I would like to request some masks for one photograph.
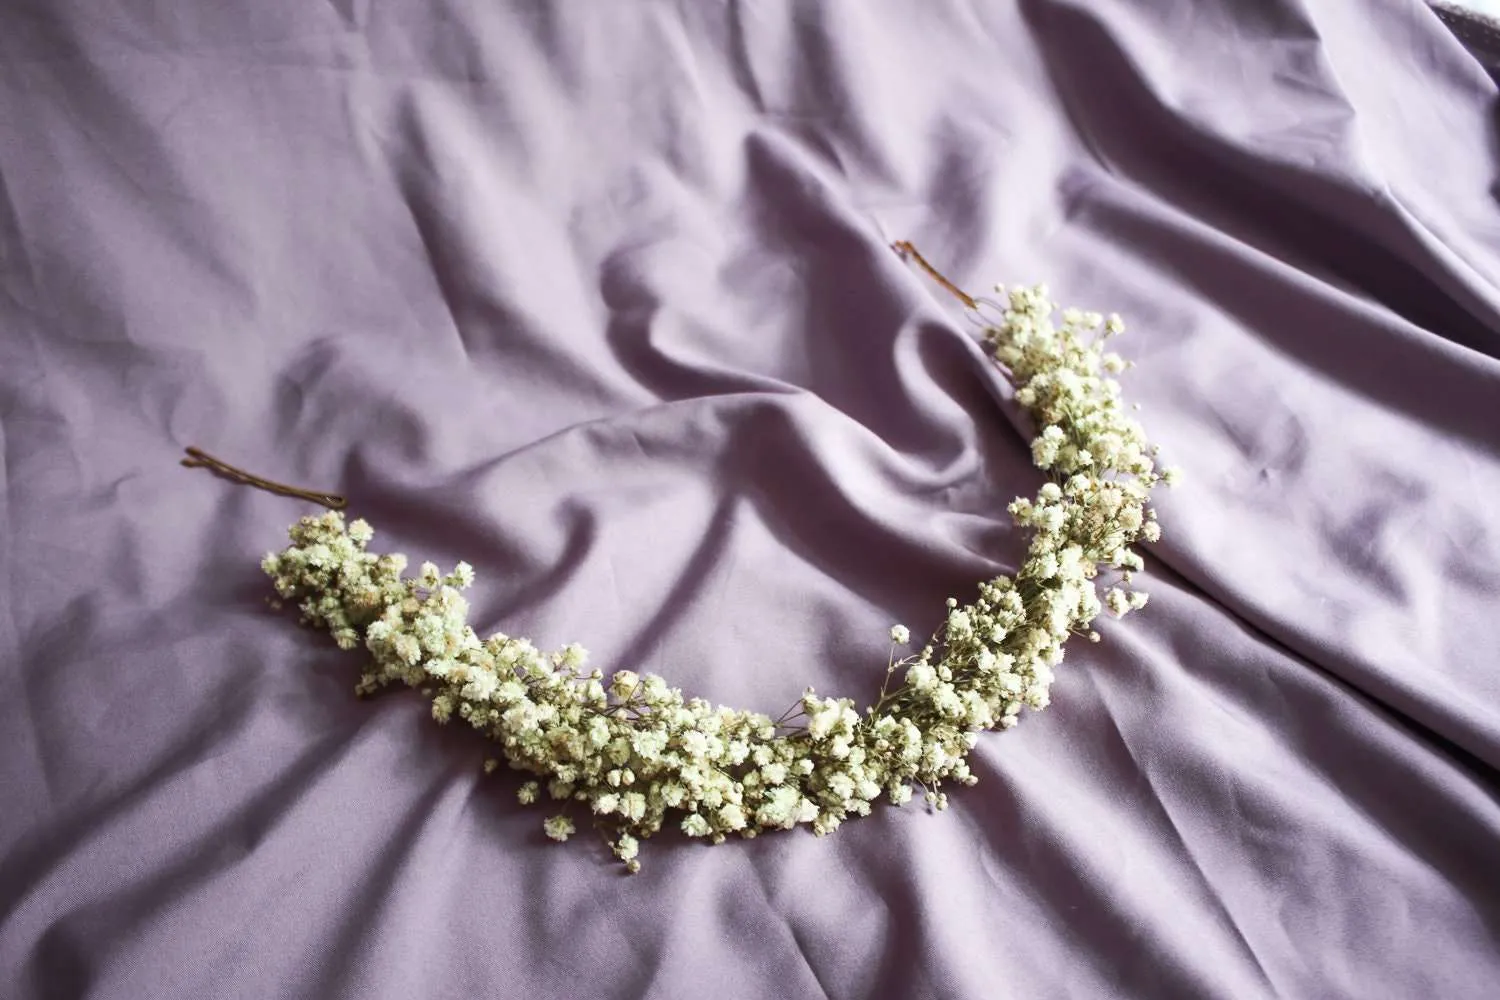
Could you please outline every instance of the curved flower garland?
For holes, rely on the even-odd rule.
[[[1124,330],[1120,317],[1065,309],[1057,326],[1045,286],[1010,290],[983,336],[1037,427],[1032,460],[1051,477],[1033,499],[1018,498],[1008,507],[1017,524],[1034,532],[1021,569],[981,584],[973,604],[948,598],[946,621],[917,654],[891,661],[879,699],[861,714],[853,699],[820,697],[811,687],[782,719],[687,698],[658,675],[584,670],[587,652],[575,643],[550,653],[501,632],[481,640],[465,621],[474,569],[463,562],[445,576],[430,562],[408,579],[405,555],[367,552],[373,531],[363,519],[347,523],[339,512],[304,518],[290,528],[291,546],[261,563],[281,598],[297,602],[305,622],[330,630],[340,648],[366,647],[372,658],[357,688],[365,694],[399,681],[428,694],[436,721],[458,717],[497,742],[509,766],[536,776],[518,791],[523,804],[545,797],[585,805],[631,872],[639,870],[639,843],[673,819],[687,835],[713,841],[809,824],[817,835],[830,833],[851,816],[866,816],[880,795],[899,806],[919,787],[934,808],[946,808],[945,782],[976,783],[967,758],[981,731],[1014,726],[1023,708],[1043,709],[1066,640],[1074,633],[1100,638],[1089,626],[1104,608],[1117,617],[1145,606],[1147,596],[1130,585],[1143,563],[1131,546],[1161,537],[1149,491],[1176,478],[1176,470],[1155,471],[1156,449],[1124,411],[1115,375],[1128,365],[1103,342]],[[547,835],[561,842],[575,832],[574,820],[564,811],[544,821]],[[1100,569],[1122,570],[1119,582],[1099,594]],[[911,639],[899,624],[889,634],[898,647]],[[953,288],[976,316],[979,303]]]

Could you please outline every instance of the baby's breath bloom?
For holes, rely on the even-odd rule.
[[[635,672],[628,670],[619,670],[613,676],[610,689],[615,696],[621,699],[629,699],[635,691],[639,683],[639,677]]]
[[[575,831],[574,821],[564,813],[548,818],[544,823],[544,831],[549,838],[561,842],[566,841]]]
[[[1055,323],[1045,287],[1010,289],[1003,318],[984,335],[1038,431],[1032,445],[1034,463],[1049,475],[1033,498],[1016,498],[1007,509],[1031,539],[1020,569],[980,584],[972,602],[948,597],[936,631],[915,654],[891,662],[879,699],[861,714],[851,699],[824,697],[809,688],[781,719],[688,698],[655,673],[584,671],[588,652],[576,643],[546,652],[525,638],[496,633],[481,641],[468,624],[464,590],[474,583],[474,567],[462,562],[446,575],[430,561],[408,578],[406,555],[368,553],[371,525],[334,513],[302,519],[290,529],[291,547],[260,560],[277,593],[346,649],[363,645],[371,657],[356,689],[365,694],[398,682],[422,691],[439,722],[461,720],[494,741],[499,757],[486,760],[487,773],[503,761],[531,776],[515,793],[524,806],[548,797],[592,815],[629,871],[639,869],[639,842],[675,822],[686,835],[711,841],[806,825],[827,836],[882,796],[900,806],[920,787],[935,810],[947,807],[946,783],[974,784],[968,759],[981,731],[1013,727],[1025,708],[1045,708],[1065,643],[1075,632],[1100,641],[1091,624],[1103,612],[1119,617],[1147,606],[1147,594],[1134,589],[1132,574],[1144,567],[1135,543],[1157,541],[1162,533],[1148,501],[1153,488],[1180,480],[1174,467],[1155,472],[1157,452],[1123,405],[1115,375],[1130,365],[1100,345],[1125,329],[1118,316],[1068,310]],[[576,831],[565,810],[544,821],[546,836],[562,842]],[[911,643],[910,629],[894,624],[888,636],[897,647]]]

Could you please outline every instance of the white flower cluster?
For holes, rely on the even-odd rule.
[[[1040,431],[1032,448],[1036,464],[1053,475],[1034,499],[1017,499],[1009,508],[1017,523],[1034,531],[1027,558],[1019,572],[983,583],[971,605],[949,598],[946,620],[918,654],[891,662],[879,700],[861,714],[853,700],[823,698],[811,689],[780,719],[688,698],[658,675],[584,669],[587,653],[575,644],[550,653],[501,632],[482,639],[469,627],[463,590],[474,582],[473,568],[463,562],[446,575],[429,562],[407,578],[405,556],[366,551],[374,532],[363,519],[346,523],[339,512],[304,518],[290,529],[291,547],[262,561],[282,598],[297,602],[307,623],[328,629],[342,649],[364,646],[372,657],[358,688],[365,694],[397,681],[423,691],[439,723],[457,717],[495,740],[509,766],[535,775],[518,792],[523,804],[545,797],[591,814],[630,871],[639,870],[639,843],[672,821],[687,835],[713,841],[805,824],[822,836],[852,816],[865,816],[880,795],[898,805],[910,800],[915,785],[938,810],[947,805],[943,782],[975,783],[966,758],[981,731],[1013,726],[1023,708],[1043,709],[1067,637],[1079,631],[1098,641],[1088,626],[1105,608],[1118,617],[1145,604],[1145,595],[1129,587],[1142,562],[1131,546],[1161,535],[1147,498],[1152,487],[1176,474],[1155,472],[1155,451],[1120,407],[1118,384],[1104,374],[1126,366],[1098,345],[1123,328],[1117,318],[1068,310],[1055,327],[1044,288],[1011,291],[1003,322],[986,335]],[[575,832],[574,819],[564,810],[545,821],[546,836],[562,842]],[[1099,595],[1096,581],[1102,569],[1121,570],[1121,583]],[[910,641],[909,629],[897,624],[889,633],[896,646]]]

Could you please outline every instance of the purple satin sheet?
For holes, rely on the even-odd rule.
[[[810,997],[1493,998],[1500,992],[1500,244],[1495,84],[1419,0],[610,3],[0,0],[0,995],[15,998]],[[777,714],[807,686],[868,700],[879,687],[894,621],[924,635],[984,577],[1014,570],[1024,543],[1004,507],[1040,484],[1004,383],[951,299],[886,246],[908,238],[965,288],[1046,281],[1061,302],[1125,315],[1126,393],[1187,484],[1161,499],[1165,540],[1148,551],[1147,609],[1070,648],[1048,710],[977,747],[978,787],[954,791],[948,813],[885,806],[823,840],[801,831],[710,848],[673,834],[645,843],[643,873],[628,878],[589,832],[558,848],[471,731],[436,727],[413,692],[355,700],[359,658],[268,607],[258,560],[309,507],[177,466],[189,443],[271,478],[344,492],[378,530],[374,548],[478,568],[471,621],[552,645],[581,641],[601,667],[660,671],[692,694]]]

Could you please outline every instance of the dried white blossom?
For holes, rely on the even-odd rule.
[[[688,697],[654,673],[584,671],[588,653],[575,643],[548,654],[524,638],[498,633],[481,640],[467,623],[468,604],[460,592],[474,583],[474,569],[462,562],[446,575],[428,561],[409,579],[405,555],[367,552],[374,533],[369,524],[334,513],[304,518],[290,529],[291,546],[260,561],[282,599],[296,602],[306,622],[327,629],[342,647],[365,646],[370,658],[357,689],[364,694],[397,682],[423,691],[437,721],[461,720],[493,740],[507,765],[533,776],[516,793],[523,805],[549,798],[582,804],[608,832],[615,855],[635,872],[640,842],[673,822],[688,836],[718,841],[806,824],[821,836],[866,813],[881,795],[899,806],[920,786],[933,809],[946,808],[945,782],[976,782],[967,761],[981,731],[1014,726],[1023,707],[1044,708],[1065,641],[1075,632],[1099,641],[1090,624],[1105,610],[1117,617],[1143,608],[1148,598],[1130,585],[1143,562],[1133,546],[1161,537],[1149,493],[1179,478],[1175,468],[1155,472],[1155,451],[1120,401],[1120,386],[1107,376],[1130,367],[1100,345],[1125,328],[1117,316],[1069,310],[1055,324],[1044,287],[1011,289],[1002,322],[985,334],[1037,428],[1032,458],[1050,477],[1033,498],[1018,498],[1008,506],[1016,524],[1031,531],[1028,553],[1018,572],[981,583],[972,603],[948,598],[941,626],[919,652],[891,663],[887,687],[862,715],[850,699],[824,698],[810,688],[781,720]],[[544,822],[546,836],[562,842],[574,833],[574,821],[563,811]],[[895,624],[888,635],[897,647],[912,641],[908,628]],[[1123,580],[1102,588],[1099,576],[1122,569]]]

